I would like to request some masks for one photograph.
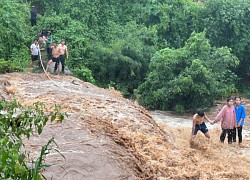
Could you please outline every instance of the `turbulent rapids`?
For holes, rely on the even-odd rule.
[[[250,162],[249,129],[249,118],[246,119],[246,124],[243,130],[244,134],[242,145],[234,144],[231,145],[219,143],[220,125],[208,126],[212,138],[209,141],[199,132],[196,140],[190,143],[190,139],[192,120],[192,115],[183,117],[178,117],[166,112],[149,112],[135,102],[123,98],[120,93],[112,89],[105,89],[99,88],[91,84],[70,76],[52,76],[53,81],[47,79],[44,74],[29,74],[14,73],[10,74],[1,75],[1,96],[6,99],[10,99],[14,97],[24,106],[28,106],[38,101],[44,102],[49,112],[55,104],[62,106],[62,111],[67,112],[68,116],[62,123],[54,123],[46,126],[41,136],[35,135],[28,140],[24,140],[26,145],[25,150],[30,152],[31,157],[37,157],[41,147],[53,136],[66,160],[65,160],[57,153],[52,152],[47,158],[47,163],[54,165],[44,170],[43,175],[49,179],[146,179],[230,179],[250,179],[250,174],[249,170]],[[220,104],[208,113],[211,120],[222,106],[222,104]]]

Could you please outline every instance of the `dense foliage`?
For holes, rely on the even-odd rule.
[[[181,88],[191,82],[178,80],[170,83],[175,83],[175,87],[182,89],[182,93],[176,92],[171,100],[177,102],[173,104],[162,104],[162,100],[155,100],[149,92],[142,92],[143,86],[148,83],[148,79],[154,74],[158,76],[165,76],[162,71],[172,74],[172,69],[192,69],[200,64],[203,68],[199,66],[205,74],[212,73],[211,78],[219,84],[218,78],[225,82],[223,86],[216,87],[209,84],[208,92],[212,92],[213,97],[207,99],[208,93],[201,91],[199,98],[206,99],[206,103],[202,101],[191,107],[208,106],[217,98],[228,95],[235,90],[235,82],[241,82],[248,83],[250,74],[249,52],[250,36],[250,31],[248,27],[250,23],[250,0],[205,0],[201,1],[179,0],[96,0],[70,0],[60,0],[56,1],[46,0],[34,0],[23,3],[19,0],[2,0],[0,4],[1,25],[0,46],[0,59],[11,60],[15,67],[26,67],[29,59],[29,53],[28,49],[38,31],[44,29],[51,30],[55,40],[65,39],[68,46],[70,59],[65,63],[75,75],[83,80],[91,82],[103,87],[112,86],[121,91],[127,97],[134,97],[134,90],[141,86],[137,92],[141,93],[141,102],[149,107],[166,109],[176,105],[182,109],[192,108],[183,100],[196,91],[187,91]],[[185,49],[187,57],[181,66],[177,63],[172,64],[170,69],[160,71],[153,63],[162,52],[177,53],[182,53]],[[209,40],[209,46],[207,50],[212,50],[207,58],[203,58],[202,50],[194,52],[187,44],[194,37],[190,37],[193,32],[207,32],[203,35]],[[217,70],[217,66],[209,66],[203,62],[209,57],[210,64],[216,63],[223,57],[215,56],[220,53],[224,53],[231,58],[232,64],[223,66],[223,72],[229,71],[228,75],[236,72],[237,77],[222,76]],[[31,28],[29,21],[29,8],[33,4],[38,12],[37,26]],[[159,87],[168,87],[169,76],[160,82]],[[193,80],[191,85],[208,87],[206,83]],[[178,55],[171,58],[179,63]],[[173,76],[186,76],[175,72]],[[226,86],[228,79],[233,80]]]
[[[10,61],[10,59],[13,63],[13,68],[20,67],[16,69],[22,70],[19,68],[26,68],[29,62],[29,53],[27,45],[31,42],[31,38],[29,34],[30,28],[28,25],[29,19],[29,8],[25,5],[17,1],[9,0],[1,0],[0,3],[0,58],[1,60]],[[0,66],[0,71],[4,71],[4,67]]]
[[[20,150],[24,147],[22,139],[25,138],[29,138],[33,133],[36,127],[38,134],[41,134],[44,126],[46,125],[48,121],[53,122],[58,116],[60,120],[63,120],[64,115],[60,113],[58,107],[56,107],[55,111],[48,114],[44,113],[44,104],[40,103],[35,103],[34,105],[27,108],[23,108],[20,104],[15,101],[11,102],[0,101],[0,160],[0,179],[31,179],[38,180],[42,178],[40,173],[43,168],[48,165],[44,165],[44,159],[46,154],[48,154],[51,149],[51,143],[54,143],[53,139],[50,140],[47,145],[43,146],[40,155],[36,161],[29,159],[28,153]]]
[[[172,109],[182,113],[186,109],[192,109],[203,108],[211,106],[214,100],[225,96],[235,91],[235,81],[237,80],[237,76],[230,70],[234,68],[239,64],[239,60],[234,55],[230,53],[230,49],[225,47],[219,48],[211,47],[208,39],[205,38],[205,32],[197,34],[193,33],[183,48],[175,49],[166,48],[155,53],[155,54],[150,63],[150,72],[144,83],[139,88],[137,93],[141,95],[139,99],[142,104],[154,109]]]
[[[47,11],[38,23],[37,29],[51,29],[57,41],[64,37],[68,46],[70,53],[70,60],[66,63],[74,73],[80,78],[97,84],[104,87],[113,86],[123,91],[124,95],[129,95],[133,94],[133,90],[142,82],[146,74],[148,67],[148,63],[152,55],[155,51],[157,40],[156,29],[136,23],[141,17],[146,7],[141,8],[142,1],[110,1],[103,1],[102,3],[98,1],[87,1],[83,2],[75,1],[63,1],[59,3],[52,1],[40,1]],[[89,72],[87,74],[83,72]]]
[[[249,27],[250,21],[250,0],[206,0],[204,5],[205,7],[200,18],[201,18],[201,28],[207,28],[207,35],[213,45],[218,47],[225,46],[232,48],[232,53],[236,55],[240,60],[241,62],[237,69],[235,69],[238,75],[246,81],[249,80],[250,74],[250,63],[249,59],[250,55],[250,31]]]

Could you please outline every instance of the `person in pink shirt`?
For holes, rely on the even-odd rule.
[[[221,124],[222,132],[220,136],[220,140],[223,144],[227,134],[228,140],[228,144],[232,144],[233,134],[234,129],[236,126],[236,116],[234,106],[233,107],[234,102],[232,98],[230,97],[228,98],[227,99],[227,105],[226,105],[221,109],[219,113],[216,117],[214,121],[211,122],[212,125],[221,120]]]

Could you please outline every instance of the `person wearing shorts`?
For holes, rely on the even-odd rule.
[[[33,43],[30,47],[31,54],[31,58],[32,62],[31,61],[31,66],[33,66],[34,62],[38,60],[39,52],[39,45],[37,40],[35,39]]]
[[[32,62],[39,60],[38,59],[38,55],[31,55]]]
[[[204,134],[206,134],[208,131],[208,129],[205,123],[206,122],[202,122],[202,124],[196,124],[195,126],[194,135],[197,135],[198,131],[200,131]]]
[[[209,139],[210,139],[210,135],[208,131],[208,129],[205,123],[205,119],[206,120],[210,122],[210,120],[206,115],[204,111],[201,110],[197,112],[193,117],[192,131],[191,136],[192,139],[196,137],[197,133],[200,131]]]
[[[52,52],[52,59],[48,61],[46,70],[47,72],[52,62],[55,62],[57,68],[58,69],[54,68],[54,73],[55,73],[57,69],[58,71],[58,75],[59,73],[59,60],[60,52],[58,47],[56,43],[57,42],[54,42],[52,48],[51,46]]]
[[[61,40],[61,42],[58,46],[60,53],[59,60],[62,66],[62,73],[64,73],[65,65],[65,54],[67,59],[68,59],[68,50],[66,45],[65,44],[65,40]],[[55,68],[56,70],[57,66],[55,66]]]

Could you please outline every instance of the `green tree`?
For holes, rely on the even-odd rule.
[[[115,1],[110,2],[108,1],[74,1],[63,1],[56,6],[59,10],[54,9],[53,1],[42,1],[45,7],[51,7],[40,20],[37,27],[39,29],[43,28],[52,30],[54,35],[54,39],[59,40],[62,38],[66,40],[70,55],[70,59],[67,64],[75,75],[79,78],[93,82],[103,87],[107,87],[111,84],[123,92],[127,96],[133,94],[133,91],[143,80],[147,71],[149,60],[155,51],[155,46],[157,42],[156,29],[138,24],[140,18],[143,10],[140,10],[139,6],[142,2],[136,1],[130,2],[126,1],[122,3]],[[93,76],[90,78],[91,73],[86,74],[86,72],[92,72]],[[138,11],[138,18],[133,19],[137,15],[136,11]],[[124,8],[128,14],[125,17]],[[90,76],[87,79],[85,75]],[[123,9],[119,6],[122,5]]]
[[[29,35],[30,27],[28,22],[29,18],[29,11],[28,7],[19,1],[15,0],[1,0],[0,3],[0,55],[0,59],[8,60],[12,60],[15,65],[23,68],[26,67],[29,61],[29,49],[27,46],[31,39]]]
[[[148,1],[150,8],[148,12],[147,10],[144,16],[144,21],[147,26],[155,26],[159,40],[158,46],[161,48],[167,47],[171,47],[178,48],[183,46],[185,42],[190,36],[193,31],[198,31],[199,24],[200,20],[200,15],[203,9],[201,5],[197,3],[194,3],[188,0],[158,0],[154,1]]]
[[[135,22],[129,22],[126,26],[122,26],[113,24],[109,34],[109,44],[104,43],[100,43],[96,46],[95,51],[95,56],[90,57],[92,58],[88,62],[88,67],[93,70],[94,77],[102,86],[107,87],[107,85],[111,85],[118,89],[122,91],[125,96],[133,94],[134,89],[142,82],[146,74],[148,67],[149,60],[152,56],[155,50],[150,44],[156,44],[157,38],[154,30],[139,25]]]
[[[209,107],[213,104],[214,100],[228,95],[236,90],[235,86],[237,78],[237,76],[230,70],[239,64],[239,60],[235,56],[230,53],[230,49],[225,47],[219,48],[211,47],[208,39],[205,38],[205,32],[201,33],[192,33],[191,37],[188,40],[183,48],[175,49],[166,48],[157,52],[151,60],[150,65],[150,70],[145,82],[139,86],[137,93],[138,93],[139,103],[153,109],[174,109],[181,106],[185,109],[194,109],[204,107]]]
[[[204,8],[200,18],[201,18],[200,30],[206,28],[207,33],[207,37],[211,40],[211,44],[218,47],[224,46],[228,46],[232,49],[232,53],[236,55],[240,59],[240,64],[237,69],[236,72],[239,76],[245,80],[248,80],[250,76],[250,63],[249,58],[250,54],[249,50],[250,46],[250,31],[249,27],[250,21],[250,15],[249,11],[250,7],[250,0],[204,0]]]

